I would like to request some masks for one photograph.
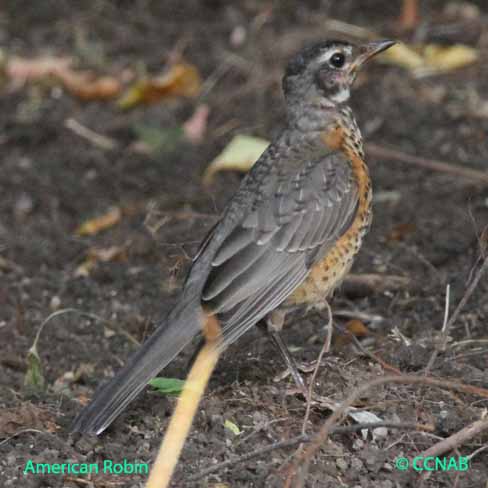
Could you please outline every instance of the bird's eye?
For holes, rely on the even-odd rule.
[[[335,52],[331,57],[329,61],[332,66],[336,68],[340,68],[344,66],[345,60],[345,56],[344,54],[340,52]]]

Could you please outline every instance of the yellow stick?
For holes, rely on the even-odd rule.
[[[215,317],[208,317],[203,329],[206,343],[200,351],[189,373],[164,437],[154,465],[147,482],[146,488],[164,488],[168,487],[190,429],[200,401],[206,388],[207,384],[219,358],[220,352],[218,345],[220,337],[220,325]]]

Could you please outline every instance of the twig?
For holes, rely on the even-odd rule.
[[[169,484],[189,432],[200,401],[220,355],[221,333],[220,324],[214,316],[208,314],[202,327],[202,332],[205,338],[205,343],[199,352],[188,375],[181,394],[179,398],[149,477],[145,488],[166,488]]]
[[[460,348],[471,345],[482,344],[488,344],[488,339],[481,338],[479,339],[469,339],[461,341],[456,342],[450,345],[449,348],[454,349]]]
[[[403,0],[403,4],[401,14],[399,20],[399,24],[401,29],[406,31],[415,29],[419,22],[419,13],[418,0]]]
[[[486,450],[488,450],[488,444],[485,444],[471,453],[469,456],[467,456],[469,460],[473,459],[476,456],[482,452]]]
[[[205,469],[190,477],[187,481],[195,481],[212,473],[250,460],[264,455],[276,450],[294,447],[303,443],[308,443],[314,440],[315,436],[302,434],[284,441],[280,441],[259,449],[254,450],[234,459],[228,460]],[[434,426],[412,423],[374,422],[376,423],[360,423],[347,426],[338,426],[331,429],[331,433],[336,434],[340,434],[356,432],[366,429],[373,430],[380,427],[400,429],[426,431],[432,431]]]
[[[478,270],[470,284],[465,292],[465,293],[446,325],[444,329],[448,331],[452,325],[457,319],[461,311],[464,307],[469,299],[476,288],[481,278],[488,268],[488,256],[486,256],[481,266]],[[427,365],[425,371],[426,376],[432,368],[437,358],[439,351],[437,347],[433,353]],[[444,340],[447,340],[446,336]],[[445,349],[445,343],[444,346]]]
[[[478,356],[488,356],[488,350],[486,349],[477,349],[479,350],[474,350],[468,353],[458,355],[450,357],[448,360],[451,362],[455,362],[466,358],[472,358]]]
[[[14,438],[25,433],[33,433],[46,434],[46,432],[39,430],[30,428],[26,428],[18,431],[13,434],[0,442],[0,447],[5,444],[7,443]]]
[[[449,328],[450,323],[448,319],[449,317],[450,293],[450,284],[447,284],[446,289],[445,306],[443,323],[441,331],[441,340],[437,342],[433,352],[425,369],[424,374],[428,375],[440,351],[444,351],[447,345]]]
[[[118,142],[106,136],[97,133],[85,126],[81,124],[73,118],[69,118],[64,121],[64,126],[72,131],[77,135],[86,140],[92,143],[92,144],[105,150],[116,150],[119,146]]]
[[[378,362],[385,370],[397,375],[401,375],[403,373],[399,369],[389,364],[376,354],[370,351],[365,348],[354,334],[347,330],[346,331],[349,335],[356,346],[365,356],[370,357],[374,361]]]
[[[414,165],[420,167],[439,172],[453,174],[472,181],[478,183],[488,184],[488,173],[483,171],[464,167],[453,163],[449,163],[442,161],[415,156],[393,149],[387,148],[373,143],[369,143],[364,146],[368,153],[378,158],[401,162]]]
[[[307,401],[306,410],[302,426],[302,434],[304,435],[306,432],[306,428],[308,421],[310,413],[314,386],[316,377],[324,354],[329,352],[332,338],[333,324],[333,316],[331,308],[327,301],[325,303],[328,313],[327,334],[326,340],[325,340],[318,357],[311,379],[308,392],[308,396]]]
[[[106,324],[108,327],[113,329],[117,331],[126,337],[129,341],[138,346],[141,343],[130,334],[119,326],[114,322],[99,316],[98,315],[73,308],[64,308],[56,311],[50,314],[40,325],[33,343],[32,348],[36,348],[40,338],[43,328],[53,319],[58,316],[69,313],[73,313],[77,314],[82,317],[86,318]]]
[[[343,418],[346,413],[348,408],[362,395],[372,388],[386,384],[393,383],[398,384],[425,385],[471,393],[478,389],[480,395],[488,399],[488,390],[478,388],[471,385],[433,378],[424,376],[402,375],[403,376],[387,376],[379,378],[354,389],[338,408],[332,414],[323,424],[318,434],[301,456],[297,457],[291,467],[285,484],[285,488],[303,488],[306,476],[307,476],[311,460],[320,448],[325,442],[330,434],[332,427]]]
[[[0,447],[7,443],[11,440],[25,433],[40,434],[50,438],[51,439],[64,449],[66,449],[73,455],[77,454],[77,452],[58,436],[53,433],[31,428],[25,428],[27,429],[22,429],[16,432],[10,436],[0,442]]]
[[[462,445],[467,441],[480,434],[484,431],[488,429],[488,416],[485,419],[476,421],[445,439],[444,439],[420,454],[423,458],[430,456],[439,456]]]

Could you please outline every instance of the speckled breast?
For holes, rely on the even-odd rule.
[[[371,182],[368,169],[362,157],[362,148],[358,148],[351,139],[346,137],[341,142],[341,147],[351,163],[359,192],[359,202],[355,217],[349,228],[335,243],[323,259],[314,265],[306,279],[290,296],[284,303],[284,307],[307,306],[322,307],[327,298],[342,281],[351,268],[354,258],[361,246],[363,239],[370,227],[372,219],[372,195]]]

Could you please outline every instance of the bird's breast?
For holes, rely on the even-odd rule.
[[[361,247],[363,239],[369,229],[372,218],[372,191],[369,171],[355,143],[347,138],[342,128],[338,127],[335,131],[330,131],[322,136],[324,144],[335,150],[342,150],[351,164],[354,178],[358,188],[358,205],[355,216],[350,226],[331,247],[323,259],[313,265],[307,278],[292,294],[285,302],[285,306],[293,307],[302,305],[313,306],[324,302],[337,286],[341,283],[351,267],[355,256]]]

